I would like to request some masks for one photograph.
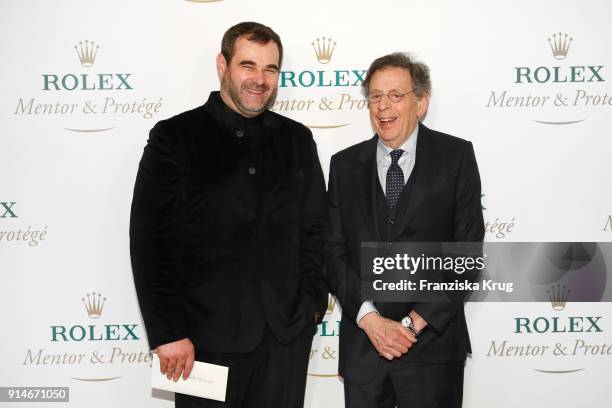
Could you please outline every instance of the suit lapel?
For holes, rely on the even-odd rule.
[[[359,201],[363,214],[363,219],[368,226],[373,241],[378,242],[381,238],[378,222],[376,198],[377,200],[378,178],[376,159],[377,136],[365,142],[359,155],[358,165],[354,175],[354,184],[359,189],[358,193]]]
[[[428,192],[437,172],[438,165],[435,156],[435,145],[429,136],[430,130],[420,123],[419,128],[415,160],[415,165],[411,177],[414,177],[414,182],[411,189],[405,192],[409,194],[408,201],[405,211],[397,215],[398,222],[393,230],[393,240],[399,238],[421,205]]]

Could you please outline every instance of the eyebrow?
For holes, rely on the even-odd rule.
[[[400,89],[394,88],[390,90],[386,93],[394,92],[403,93],[405,92]],[[383,91],[378,89],[374,89],[370,91],[371,95],[373,93],[383,93]]]
[[[241,66],[254,66],[258,65],[253,61],[249,60],[242,60],[244,61],[240,61],[239,64]],[[279,70],[279,67],[275,64],[269,64],[264,68],[269,69],[273,69],[277,71]]]

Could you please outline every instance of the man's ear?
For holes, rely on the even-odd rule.
[[[217,71],[220,81],[223,76],[227,68],[227,63],[225,58],[222,53],[219,53],[216,58],[216,63]]]
[[[419,118],[423,118],[426,114],[428,109],[430,95],[429,94],[425,94],[417,100],[417,113]]]

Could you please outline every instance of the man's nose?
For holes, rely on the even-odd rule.
[[[391,106],[391,103],[387,95],[385,94],[384,93],[381,97],[380,101],[378,103],[378,110],[383,111],[387,109]]]
[[[257,85],[263,85],[265,81],[265,74],[263,70],[256,70],[254,74],[252,79],[254,80]]]

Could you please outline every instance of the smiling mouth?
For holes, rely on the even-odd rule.
[[[397,118],[378,118],[378,121],[381,127],[384,128],[390,127],[395,122]]]
[[[254,89],[246,89],[246,92],[252,95],[254,95],[259,96],[264,94],[265,93],[265,89],[258,89],[260,90]]]

